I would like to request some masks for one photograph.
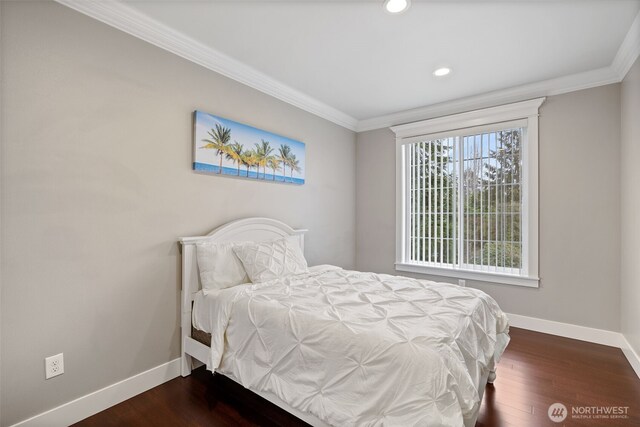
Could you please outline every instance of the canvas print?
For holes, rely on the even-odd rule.
[[[243,124],[199,111],[194,112],[194,158],[193,169],[197,171],[259,180],[297,184],[305,184],[305,144],[301,142],[265,131]]]

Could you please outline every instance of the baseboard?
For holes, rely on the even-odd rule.
[[[636,352],[628,341],[623,335],[622,339],[623,341],[623,345],[621,348],[626,357],[639,378],[640,378],[640,356]]]
[[[525,316],[507,313],[511,326],[524,329],[590,342],[620,348],[629,362],[639,379],[640,377],[640,357],[631,346],[622,333],[593,328],[547,320]]]
[[[13,425],[12,427],[48,427],[67,426],[93,415],[174,378],[180,376],[180,358],[166,363],[84,396]],[[636,374],[640,377],[640,357],[621,333],[542,319],[513,314],[507,314],[511,326],[574,339],[621,348]]]
[[[589,342],[615,347],[622,348],[624,344],[622,334],[616,332],[548,320],[513,314],[507,314],[511,326],[535,331]]]
[[[143,392],[179,376],[180,372],[180,360],[179,358],[106,387],[13,425],[12,427],[47,427],[68,426],[115,405]]]

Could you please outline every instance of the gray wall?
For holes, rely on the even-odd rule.
[[[541,109],[539,126],[540,166],[540,289],[466,281],[467,285],[481,289],[494,297],[506,312],[615,331],[620,330],[620,302],[619,279],[620,232],[619,225],[620,205],[619,182],[620,152],[620,84],[615,84],[547,98]],[[357,134],[356,210],[357,220],[357,254],[356,265],[359,270],[394,273],[395,247],[395,162],[394,135],[388,128]],[[435,280],[445,280],[441,277],[429,277]]]
[[[394,135],[388,130],[354,133],[188,62],[57,4],[45,2],[1,2],[2,71],[1,188],[1,357],[0,425],[6,426],[178,357],[179,236],[199,234],[234,218],[263,215],[309,229],[306,254],[311,264],[328,263],[365,270],[394,273],[395,223],[395,164]],[[507,312],[623,332],[640,352],[640,289],[638,259],[640,252],[638,169],[633,161],[640,156],[638,117],[640,67],[637,63],[621,85],[611,85],[548,98],[540,113],[540,289],[467,282],[493,295]],[[307,184],[299,187],[200,175],[191,172],[191,111],[200,109],[307,142]],[[45,382],[43,357],[64,351],[66,374]]]
[[[230,220],[251,216],[275,217],[293,226],[309,228],[306,253],[310,264],[329,263],[352,268],[355,263],[355,134],[347,130],[189,62],[57,4],[45,2],[2,2],[2,174],[1,178],[2,234],[2,317],[1,321],[2,367],[1,425],[9,425],[175,358],[179,356],[179,264],[178,237],[205,233]],[[303,187],[194,174],[191,169],[192,110],[200,109],[304,141],[307,145],[307,182]],[[65,354],[65,375],[44,381],[43,358],[60,352]]]
[[[638,162],[640,158],[640,59],[638,59],[623,81],[621,87],[621,122],[622,126],[621,145],[621,199],[622,203],[621,212],[622,259],[621,278],[622,323],[621,327],[623,333],[636,352],[640,354],[640,184],[640,168]]]

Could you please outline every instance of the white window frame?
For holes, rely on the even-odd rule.
[[[462,279],[530,287],[539,287],[539,260],[538,181],[538,124],[539,108],[546,98],[539,98],[531,100],[493,107],[391,127],[396,136],[396,257],[395,270]],[[521,156],[522,162],[521,177],[522,205],[522,254],[523,266],[519,275],[446,267],[438,267],[410,262],[407,258],[407,212],[408,194],[406,161],[407,157],[405,147],[409,144],[432,138],[447,136],[456,136],[483,128],[488,129],[499,129],[502,123],[520,121],[525,129],[523,136]]]

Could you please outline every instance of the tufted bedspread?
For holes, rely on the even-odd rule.
[[[331,266],[316,266],[306,273],[252,285],[243,285],[207,294],[199,293],[194,302],[193,326],[212,334],[211,353],[207,368],[230,376],[251,390],[271,392],[294,408],[311,413],[328,424],[339,426],[370,425],[413,426],[460,426],[475,414],[480,404],[476,385],[499,358],[508,342],[508,320],[493,299],[479,290],[447,284],[388,275],[350,271]]]

